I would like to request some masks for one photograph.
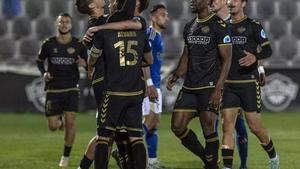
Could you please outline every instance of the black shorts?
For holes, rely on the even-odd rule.
[[[99,110],[97,116],[97,135],[102,136],[103,129],[109,130],[113,132],[123,130],[127,130],[129,137],[142,137],[142,107],[143,95],[131,96],[121,96],[105,94]]]
[[[218,112],[217,110],[213,110],[209,109],[209,103],[210,97],[214,89],[215,88],[206,88],[208,89],[203,89],[196,91],[189,91],[185,89],[183,89],[179,92],[174,108],[174,112],[190,112],[199,113],[204,111],[208,111],[213,112],[217,114]]]
[[[45,114],[48,118],[48,116],[53,116],[62,114],[67,111],[70,112],[78,112],[79,96],[79,91],[67,91],[69,92],[53,93],[47,93],[46,95]]]
[[[261,109],[261,89],[257,82],[251,82],[247,83],[225,83],[224,88],[223,94],[223,98],[222,109],[230,109],[241,108],[246,112],[255,112],[260,113]]]

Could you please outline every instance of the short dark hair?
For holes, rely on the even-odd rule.
[[[140,5],[138,10],[140,13],[147,9],[149,5],[149,1],[151,0],[140,0]]]
[[[70,17],[68,18],[72,19],[71,15],[67,13],[60,13],[60,15],[59,13],[57,17],[61,16],[64,17]]]
[[[166,6],[162,4],[157,4],[155,5],[154,5],[150,11],[151,14],[155,13],[158,9],[166,9]]]
[[[92,0],[76,0],[75,5],[76,6],[78,11],[82,14],[86,14],[90,15],[91,13],[91,11],[89,7],[89,4],[92,3]]]

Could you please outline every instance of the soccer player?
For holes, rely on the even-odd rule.
[[[126,29],[130,28],[135,29],[141,29],[142,24],[146,27],[145,23],[141,23],[134,20],[130,20],[112,23],[106,23],[109,16],[104,16],[104,12],[103,8],[105,4],[103,0],[77,0],[76,4],[78,11],[84,14],[88,14],[90,17],[88,28],[101,25],[103,26],[98,27],[96,31],[103,29]],[[104,82],[104,61],[100,58],[95,65],[94,70],[89,67],[89,75],[92,79],[92,83],[96,99],[97,106],[100,105],[105,87]],[[96,137],[93,137],[89,143],[86,151],[80,163],[79,169],[88,169],[92,163],[94,156],[94,152],[96,144]],[[132,7],[125,7],[120,11],[116,11],[117,5],[116,1],[111,1],[109,7],[110,5],[110,10],[112,14],[118,13],[124,15],[124,13],[131,13],[130,9]],[[92,37],[85,35],[85,43],[89,48],[92,43]],[[131,1],[128,1],[127,4],[132,3]],[[123,159],[119,161],[124,161]],[[123,163],[119,165],[124,165]],[[133,4],[128,4],[131,5]]]
[[[157,91],[158,95],[158,99],[154,100],[149,100],[149,97],[145,97],[143,103],[143,109],[144,121],[143,126],[144,130],[144,134],[147,145],[148,151],[148,169],[164,168],[159,162],[157,158],[158,136],[158,128],[160,120],[160,114],[162,111],[162,97],[160,87],[160,79],[161,81],[160,71],[162,63],[162,59],[161,56],[164,49],[164,45],[161,33],[161,31],[167,28],[167,23],[169,19],[168,16],[168,12],[165,6],[161,4],[158,4],[153,6],[150,12],[151,18],[151,26],[147,30],[147,35],[151,44],[153,59],[153,64],[150,66],[151,78],[146,80],[148,86],[154,85]]]
[[[236,141],[239,152],[240,160],[240,169],[246,169],[247,167],[248,147],[248,136],[247,131],[244,120],[243,116],[242,111],[240,111],[238,116],[237,117],[235,126],[236,132]],[[230,15],[229,10],[227,7],[227,0],[213,0],[213,2],[211,6],[210,6],[213,12],[217,13],[217,15],[227,23],[230,25],[231,20],[231,16]],[[233,54],[235,54],[235,51],[234,51],[236,48],[233,43]],[[218,123],[219,122],[215,123],[218,124]]]
[[[260,114],[261,108],[260,87],[257,81],[258,77],[257,64],[257,60],[265,59],[271,56],[272,52],[269,41],[261,24],[258,22],[245,16],[244,9],[247,3],[247,0],[230,0],[228,3],[232,19],[231,30],[234,47],[232,66],[224,87],[222,112],[223,118],[223,130],[222,151],[223,161],[225,169],[232,168],[233,159],[234,143],[232,135],[239,109],[243,109],[244,110],[248,125],[252,133],[257,136],[262,146],[267,153],[270,159],[270,169],[279,169],[279,158],[275,150],[272,140],[268,134],[267,130],[263,127]],[[257,53],[257,46],[261,46],[261,52]]]
[[[186,74],[183,89],[179,92],[172,116],[172,130],[176,136],[180,139],[182,144],[192,152],[204,161],[206,169],[217,169],[219,141],[217,132],[215,128],[215,123],[217,118],[217,114],[220,103],[223,84],[227,77],[231,62],[231,41],[229,28],[225,22],[213,13],[209,13],[208,4],[211,4],[211,0],[191,0],[191,8],[193,13],[198,13],[197,17],[186,24],[183,35],[184,35],[185,46],[179,64],[174,73],[169,79],[166,87],[171,90],[178,78]],[[196,116],[200,116],[200,121],[206,142],[205,150],[197,138],[196,134],[191,130],[187,128],[188,123]]]
[[[56,24],[58,31],[57,36],[49,38],[43,42],[37,61],[37,65],[46,82],[46,97],[45,112],[48,122],[48,128],[52,131],[65,128],[65,142],[64,149],[59,166],[64,167],[68,166],[70,153],[75,139],[75,126],[76,112],[78,111],[79,93],[79,84],[78,86],[79,76],[78,63],[83,66],[86,66],[85,61],[87,57],[87,52],[84,46],[80,43],[78,39],[72,36],[70,32],[72,28],[71,22],[72,18],[69,14],[63,13],[57,17]],[[47,59],[48,70],[45,69],[44,62]],[[62,115],[65,118],[61,118]]]
[[[107,160],[108,143],[112,134],[121,129],[126,129],[128,133],[132,148],[133,164],[133,168],[140,169],[146,168],[146,155],[145,148],[143,144],[142,133],[142,109],[143,89],[141,84],[144,83],[141,79],[141,71],[142,61],[148,64],[152,63],[151,49],[144,50],[146,42],[146,35],[144,31],[128,31],[104,30],[96,33],[90,55],[89,64],[94,64],[98,57],[103,57],[105,64],[105,82],[107,87],[104,98],[102,102],[100,111],[98,112],[97,121],[98,122],[97,127],[98,143],[95,151],[95,168],[98,169],[104,168],[104,164]],[[147,54],[143,57],[145,52]]]

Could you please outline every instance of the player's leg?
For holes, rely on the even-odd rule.
[[[235,126],[236,132],[236,143],[238,148],[240,160],[240,169],[247,169],[247,165],[248,151],[248,137],[247,130],[245,124],[245,123],[241,109],[237,118]]]
[[[84,155],[80,162],[78,169],[89,169],[92,164],[92,163],[94,159],[95,148],[96,146],[97,140],[97,136],[96,136],[92,138],[89,143],[86,150]]]
[[[61,117],[63,113],[60,101],[60,94],[48,93],[47,92],[46,99],[45,110],[45,114],[47,118],[48,125],[48,129],[51,131],[55,131],[58,129],[62,129],[64,128],[64,124]]]
[[[132,169],[145,169],[146,167],[146,151],[143,140],[142,113],[142,107],[143,97],[141,96],[132,96],[134,97],[130,97],[126,98],[129,103],[123,118],[123,124],[127,129],[131,147],[132,162],[133,166]]]
[[[112,156],[114,157],[117,162],[119,167],[123,169],[128,169],[132,168],[132,161],[130,144],[128,134],[126,130],[121,130],[117,132],[115,136],[115,141],[117,146],[117,150],[115,150],[112,152]]]
[[[237,87],[232,84],[225,84],[223,95],[222,112],[223,125],[222,129],[223,133],[222,144],[222,154],[224,167],[228,168],[232,168],[233,161],[234,147],[234,141],[233,134],[236,122],[236,118],[237,118],[241,103],[240,98],[237,93],[236,89]]]
[[[198,139],[196,135],[192,130],[187,128],[189,123],[197,114],[197,97],[193,94],[188,93],[184,92],[181,90],[178,95],[177,100],[175,104],[174,109],[172,116],[171,123],[171,127],[172,131],[175,135],[177,137],[181,140],[182,145],[184,146],[193,153],[197,156],[205,163],[204,149],[202,145]]]
[[[250,131],[255,135],[256,135],[265,151],[266,151],[269,157],[270,161],[271,169],[279,169],[279,158],[277,154],[276,155],[275,147],[272,140],[269,135],[267,131],[263,126],[260,113],[261,109],[261,105],[260,86],[256,83],[252,83],[247,86],[247,91],[249,92],[244,92],[244,98],[248,98],[244,100],[243,100],[242,104],[245,111],[245,114]]]

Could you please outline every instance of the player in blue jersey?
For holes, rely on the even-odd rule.
[[[161,33],[161,31],[167,28],[167,23],[169,19],[168,16],[168,12],[165,6],[161,4],[158,4],[153,6],[150,12],[151,18],[151,26],[147,30],[147,34],[149,41],[151,45],[153,58],[153,63],[150,67],[151,78],[146,80],[147,86],[153,86],[157,89],[158,97],[155,101],[148,98],[150,97],[145,97],[143,104],[143,109],[144,121],[143,125],[145,137],[148,149],[148,169],[160,168],[164,168],[157,159],[157,155],[158,139],[157,132],[160,120],[160,114],[162,111],[162,96],[160,88],[160,79],[161,81],[160,71],[162,64],[162,60],[161,56],[164,50],[164,45]]]

